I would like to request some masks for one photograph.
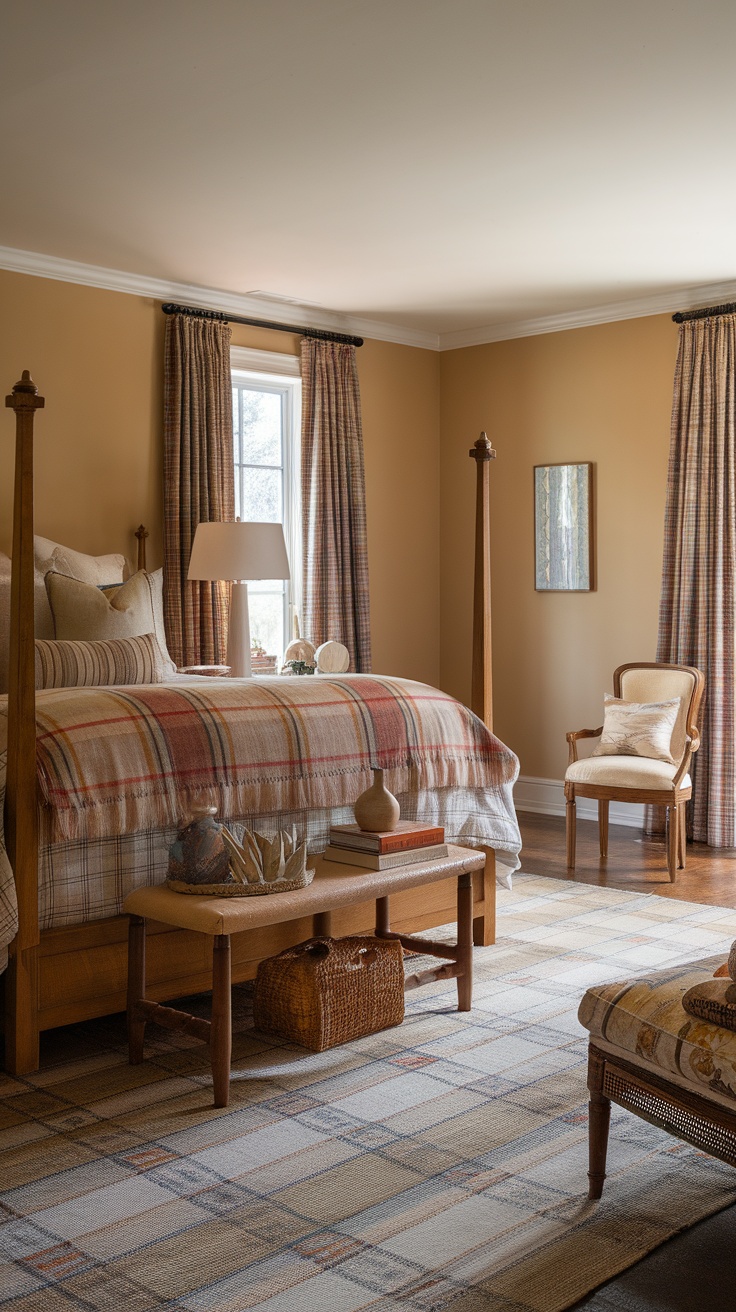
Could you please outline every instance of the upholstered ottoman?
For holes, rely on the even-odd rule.
[[[723,962],[723,954],[631,980],[593,986],[584,995],[577,1015],[590,1034],[588,1075],[589,1103],[589,1197],[600,1198],[604,1181],[611,1100],[706,1152],[736,1166],[736,1032],[690,1016],[682,1006],[682,997],[690,987],[710,979]]]

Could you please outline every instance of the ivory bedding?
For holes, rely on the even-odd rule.
[[[235,829],[244,824],[268,830],[293,822],[315,851],[325,844],[329,825],[351,820],[350,804],[371,781],[371,765],[383,766],[388,787],[400,798],[403,816],[444,825],[448,841],[491,844],[508,870],[517,868],[520,839],[511,793],[518,769],[516,757],[464,706],[435,689],[412,681],[369,675],[253,680],[179,678],[171,683],[121,688],[56,689],[38,692],[36,705],[40,806],[39,909],[42,929],[85,922],[117,914],[130,888],[165,879],[168,849],[180,818],[193,798],[206,798]],[[0,847],[0,944],[7,944],[16,928],[14,889],[4,849]],[[0,732],[5,738],[7,698],[0,699]]]

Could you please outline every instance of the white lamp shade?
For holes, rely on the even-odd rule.
[[[200,523],[197,527],[191,553],[188,574],[189,580],[242,581],[265,579],[289,579],[290,572],[282,525],[278,523],[236,522]]]

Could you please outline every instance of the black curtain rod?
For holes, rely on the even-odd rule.
[[[293,333],[319,340],[335,342],[359,347],[364,344],[361,337],[314,328],[293,325],[223,313],[218,311],[183,306],[172,303],[164,303],[162,309],[164,314],[182,314],[201,319],[210,319],[225,323],[229,322],[278,331]]]
[[[736,313],[736,302],[690,311],[674,313],[672,317],[673,322],[682,323],[687,321],[696,320],[713,316]]]

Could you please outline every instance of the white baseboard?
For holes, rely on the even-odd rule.
[[[544,814],[561,816],[565,814],[564,784],[562,780],[556,780],[524,776],[520,776],[515,786],[514,797],[517,810]],[[640,804],[632,804],[611,802],[609,810],[609,823],[643,829],[644,823],[644,806]],[[580,798],[576,802],[577,817],[586,820],[598,820],[598,804],[594,799]]]

